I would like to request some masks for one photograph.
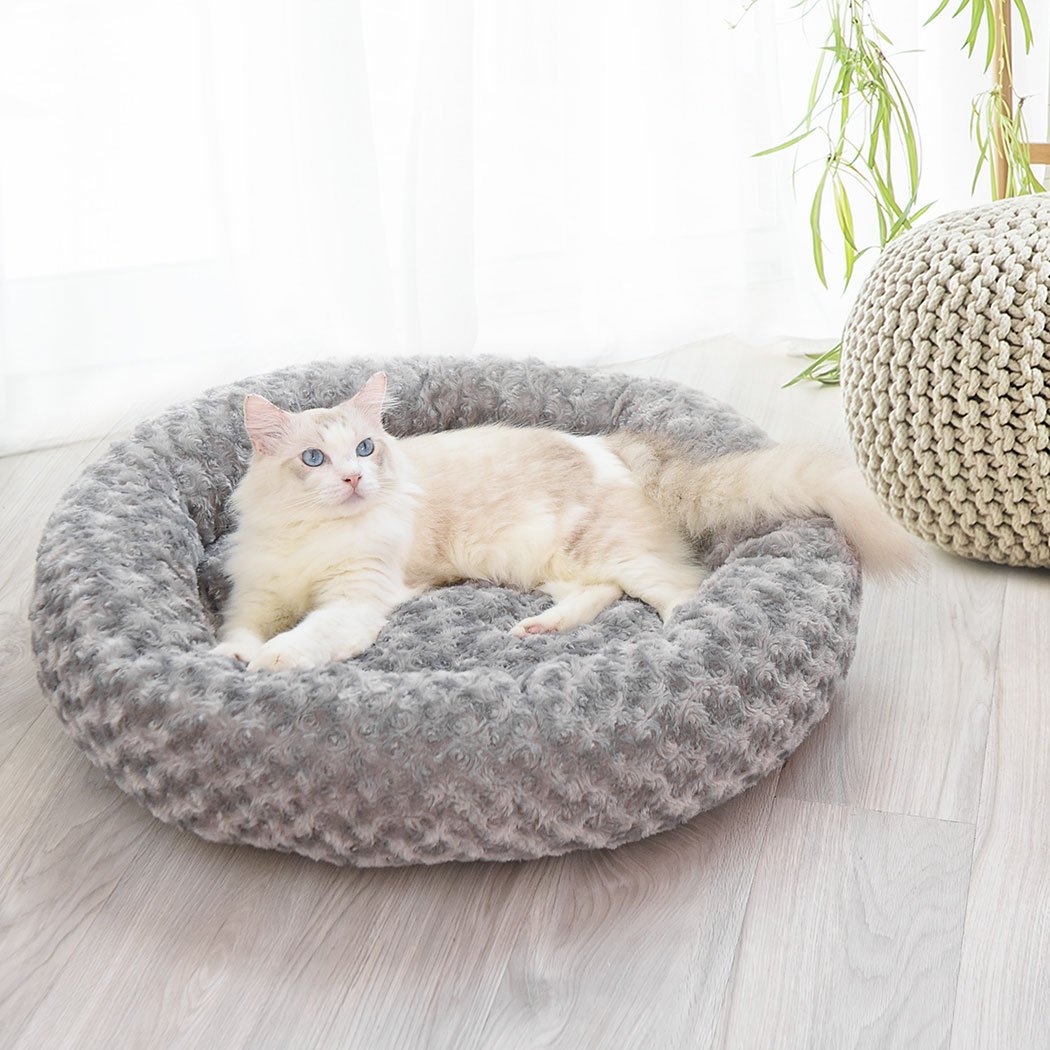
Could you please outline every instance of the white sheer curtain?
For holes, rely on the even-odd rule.
[[[636,358],[724,332],[752,339],[835,336],[847,300],[819,289],[809,261],[804,171],[795,200],[788,157],[752,160],[751,153],[778,140],[798,116],[820,40],[816,20],[808,32],[787,0],[761,0],[745,14],[740,0],[534,0],[8,0],[0,8],[0,334],[3,347],[0,452],[101,432],[123,418],[227,378],[292,361],[366,351],[534,354],[556,361],[603,362]],[[968,203],[971,163],[966,133],[969,104],[983,77],[957,48],[958,29],[919,30],[928,12],[910,0],[886,0],[884,20],[899,48],[927,48],[901,60],[923,120],[928,184],[941,209]]]

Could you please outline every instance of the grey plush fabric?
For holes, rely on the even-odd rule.
[[[579,630],[518,640],[507,633],[514,621],[542,610],[549,599],[493,586],[465,584],[425,594],[398,611],[373,648],[357,659],[307,671],[255,674],[210,653],[223,589],[220,539],[230,527],[226,501],[250,458],[239,409],[245,392],[256,391],[293,410],[339,403],[382,366],[399,401],[387,421],[395,435],[498,421],[551,425],[584,434],[622,427],[674,434],[702,458],[763,445],[763,433],[717,401],[668,383],[496,360],[411,359],[328,362],[244,380],[142,425],[72,486],[53,513],[40,547],[31,620],[40,681],[76,742],[111,779],[160,818],[215,841],[247,843],[362,866],[482,859],[513,860],[621,844],[667,829],[735,795],[778,767],[826,712],[853,655],[860,596],[859,566],[837,531],[824,519],[773,525],[760,536],[718,538],[705,555],[716,571],[666,626],[643,604],[625,599]]]

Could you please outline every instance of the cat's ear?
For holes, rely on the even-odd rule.
[[[385,372],[378,372],[373,374],[361,389],[348,403],[351,406],[368,418],[377,426],[381,426],[383,408],[387,387],[387,377]]]
[[[256,452],[263,455],[275,452],[290,432],[291,428],[291,415],[258,394],[250,394],[245,397],[244,408],[244,420],[246,429]]]

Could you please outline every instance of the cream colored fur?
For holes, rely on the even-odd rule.
[[[632,434],[580,437],[545,429],[490,426],[396,439],[381,429],[386,377],[380,372],[352,400],[337,408],[290,414],[251,394],[245,401],[245,420],[256,454],[233,499],[239,522],[229,566],[233,589],[217,650],[248,662],[250,669],[292,669],[352,657],[370,646],[393,610],[414,594],[459,580],[478,579],[549,593],[555,604],[511,628],[515,635],[567,630],[590,620],[626,593],[651,605],[665,618],[696,591],[706,571],[694,561],[687,536],[738,529],[754,520],[823,512],[833,517],[873,569],[893,569],[908,561],[912,548],[841,458],[807,449],[776,447],[699,464],[686,458],[669,442]],[[324,463],[312,468],[301,460],[305,448],[324,452]],[[371,456],[356,453],[365,438],[375,442]]]

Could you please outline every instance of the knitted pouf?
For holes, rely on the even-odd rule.
[[[1015,565],[1050,566],[1050,426],[1047,385],[1050,365],[1050,197],[1041,194],[951,214],[911,231],[888,247],[863,286],[843,336],[842,375],[847,420],[857,458],[873,490],[910,531],[966,557]]]
[[[825,713],[843,681],[854,650],[861,585],[856,558],[828,519],[773,522],[747,536],[724,537],[704,554],[715,571],[667,623],[639,601],[622,600],[575,631],[517,639],[508,632],[516,621],[539,612],[550,599],[501,587],[464,583],[427,592],[398,608],[374,644],[357,658],[294,672],[251,672],[212,651],[223,589],[223,534],[229,530],[228,498],[250,458],[240,410],[246,392],[255,391],[292,410],[339,404],[383,367],[396,400],[385,419],[396,436],[492,422],[550,425],[585,434],[623,427],[672,435],[700,460],[767,444],[762,432],[720,402],[672,384],[517,361],[417,359],[332,362],[270,374],[224,388],[140,426],[130,440],[118,443],[66,493],[45,530],[38,556],[32,624],[40,682],[75,741],[111,779],[161,818],[210,839],[288,850],[337,863],[381,865],[479,859],[513,860],[623,843],[669,828],[731,797],[779,766]]]

